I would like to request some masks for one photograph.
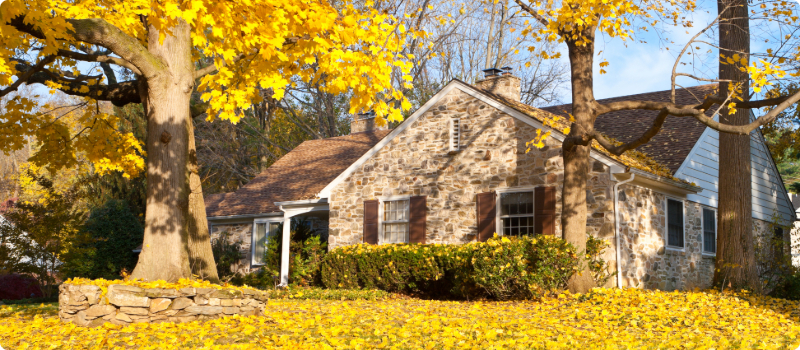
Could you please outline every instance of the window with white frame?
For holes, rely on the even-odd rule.
[[[684,247],[684,214],[683,201],[671,199],[667,199],[667,246],[672,248],[683,249]]]
[[[409,215],[409,199],[401,200],[383,201],[383,211],[381,219],[381,226],[382,230],[381,243],[408,243]]]
[[[452,118],[450,122],[450,142],[449,151],[459,151],[460,147],[461,125],[460,118]]]
[[[503,235],[510,236],[522,236],[534,234],[534,195],[533,191],[526,191],[522,192],[516,192],[500,193],[499,214]]]
[[[252,254],[251,265],[263,265],[266,263],[267,247],[270,237],[278,235],[281,233],[281,222],[255,222],[254,232],[252,238]]]
[[[716,229],[717,225],[716,218],[716,211],[712,209],[707,208],[703,208],[702,212],[703,228],[703,253],[706,254],[712,254],[712,255],[716,253]]]

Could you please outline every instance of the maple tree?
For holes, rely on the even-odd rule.
[[[141,102],[147,121],[147,139],[142,146],[131,133],[116,132],[117,116],[88,108],[81,121],[86,129],[71,137],[59,120],[48,119],[35,111],[49,107],[27,98],[11,99],[1,119],[0,148],[6,152],[22,148],[24,135],[33,135],[44,144],[35,161],[56,168],[72,164],[75,152],[84,152],[98,173],[118,171],[131,176],[147,168],[147,203],[144,245],[133,277],[173,281],[196,274],[209,279],[216,279],[196,158],[191,115],[206,112],[209,119],[237,122],[243,111],[262,99],[257,88],[272,89],[272,98],[280,99],[294,78],[318,83],[328,93],[351,92],[350,112],[372,109],[383,119],[399,121],[409,105],[390,77],[394,67],[408,73],[410,56],[400,53],[407,36],[424,36],[423,32],[407,30],[403,19],[381,13],[370,4],[356,5],[346,2],[333,5],[325,1],[286,1],[264,0],[225,2],[205,0],[183,1],[124,1],[8,0],[0,4],[0,85],[6,86],[0,94],[5,95],[25,84],[38,83],[85,99],[89,103],[107,100],[118,106]],[[86,62],[96,65],[101,74],[79,70]],[[204,103],[191,104],[191,93],[199,89]],[[118,82],[116,69],[131,79]],[[213,63],[203,66],[195,64],[204,59]],[[140,155],[146,153],[146,165]]]
[[[594,142],[612,154],[619,155],[643,145],[656,135],[668,117],[691,117],[716,130],[726,133],[746,136],[755,129],[772,121],[778,113],[800,100],[800,93],[749,101],[743,97],[742,87],[751,87],[758,91],[786,74],[776,64],[762,60],[751,65],[746,55],[737,54],[722,57],[722,63],[731,65],[731,69],[751,77],[753,82],[724,80],[725,87],[715,94],[701,97],[702,101],[692,105],[681,105],[674,102],[675,76],[696,77],[690,74],[673,71],[672,82],[673,96],[671,102],[646,101],[617,101],[609,103],[597,103],[593,91],[595,43],[598,34],[629,41],[636,32],[658,27],[658,23],[666,23],[672,26],[689,28],[694,24],[682,14],[694,11],[697,7],[694,0],[674,1],[590,0],[539,1],[515,0],[516,4],[541,26],[526,28],[522,33],[542,41],[566,43],[571,71],[572,103],[571,124],[563,143],[564,173],[561,226],[564,238],[581,250],[585,249],[586,235],[586,183],[588,179],[590,150]],[[629,142],[620,144],[608,139],[594,129],[595,120],[600,115],[617,111],[634,109],[660,111],[652,125],[637,138]],[[770,111],[751,122],[718,121],[713,118],[720,113],[719,108],[714,109],[714,117],[705,114],[716,105],[724,105],[732,114],[738,109],[770,107]],[[763,7],[762,15],[790,23],[796,22],[797,18],[792,16],[791,3],[773,3],[771,8]],[[572,277],[569,284],[570,291],[587,292],[594,284],[587,270]],[[740,254],[732,254],[726,263],[743,266],[753,262]],[[733,285],[749,285],[752,277],[742,273],[734,277]],[[695,38],[719,23],[719,15],[713,22],[699,32]],[[720,13],[735,10],[736,3],[720,7]],[[540,51],[541,57],[560,57],[559,53]],[[726,256],[725,249],[738,249],[721,245],[717,256]],[[678,56],[675,67],[689,48],[688,44]],[[601,75],[609,63],[604,61],[599,63]],[[798,60],[796,51],[793,59]]]

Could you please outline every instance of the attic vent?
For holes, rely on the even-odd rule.
[[[451,119],[450,132],[450,151],[459,151],[460,147],[461,125],[459,117]]]

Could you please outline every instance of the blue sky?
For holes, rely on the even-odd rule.
[[[698,10],[688,16],[696,23],[692,28],[671,28],[667,31],[660,31],[661,36],[667,37],[675,44],[664,41],[655,31],[637,33],[637,39],[646,41],[646,44],[630,41],[624,42],[618,38],[598,37],[596,45],[596,54],[602,51],[601,55],[596,57],[594,81],[595,95],[597,99],[670,89],[670,77],[675,58],[686,43],[698,32],[707,26],[717,15],[716,1],[698,1]],[[718,52],[713,49],[713,53],[704,57],[702,71],[716,76]],[[751,52],[765,52],[768,45],[758,38],[751,42]],[[679,77],[677,83],[684,86],[692,86],[706,84],[689,78]],[[599,64],[605,58],[611,64],[604,68],[608,73],[599,75]],[[562,99],[566,103],[571,102],[568,85]],[[561,59],[568,63],[565,46]],[[680,67],[678,71],[691,72],[688,68]],[[701,45],[706,51],[708,46]]]

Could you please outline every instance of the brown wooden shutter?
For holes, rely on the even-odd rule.
[[[379,200],[366,200],[364,203],[364,223],[363,242],[370,244],[378,244],[378,224]]]
[[[493,236],[496,230],[496,196],[495,192],[478,193],[476,197],[477,217],[477,240],[482,242],[487,240]]]
[[[534,210],[535,214],[534,227],[534,233],[538,234],[553,235],[555,234],[555,206],[556,202],[555,187],[537,187],[534,191]]]
[[[427,213],[426,196],[410,196],[409,207],[410,214],[409,221],[409,243],[426,243],[426,215]]]

